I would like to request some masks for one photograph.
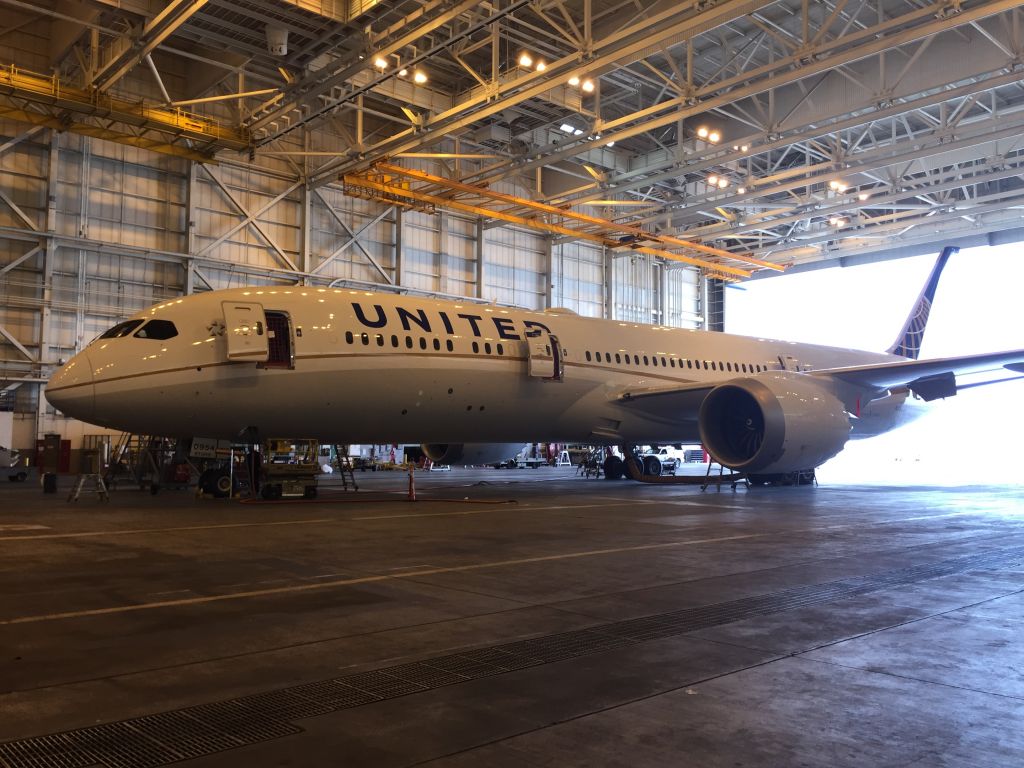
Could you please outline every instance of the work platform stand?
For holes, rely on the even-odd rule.
[[[337,467],[342,479],[343,489],[347,491],[351,483],[352,490],[358,490],[351,461],[348,452],[349,445],[341,446],[336,445],[334,448]]]
[[[750,485],[749,481],[744,474],[730,472],[730,476],[726,478],[723,474],[725,469],[723,465],[710,459],[710,456],[704,483],[701,486],[701,492],[706,491],[710,485],[715,484],[716,490],[720,491],[723,483],[731,484],[732,490],[735,491],[738,484],[743,483],[745,487],[749,489]],[[712,464],[718,463],[718,473],[716,478],[712,480]]]
[[[81,492],[86,482],[92,480],[95,485],[94,489],[100,501],[109,501],[109,496],[105,482],[101,474],[97,473],[86,473],[78,475],[71,490],[67,499],[67,502],[78,501]]]

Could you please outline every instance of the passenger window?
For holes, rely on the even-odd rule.
[[[369,345],[369,338],[368,334],[364,332],[364,333],[361,334],[361,339],[362,343],[364,346]]]
[[[441,346],[440,343],[439,339],[435,338],[433,340],[433,347],[435,351],[440,351]]]
[[[611,361],[611,357],[610,353],[605,353],[605,361],[608,363],[612,362]]]
[[[152,320],[148,322],[133,335],[139,338],[147,338],[157,340],[164,340],[172,338],[178,335],[175,325],[171,322],[166,320]]]
[[[590,350],[585,352],[585,358],[587,362],[591,361],[591,354]]]
[[[377,344],[379,347],[383,347],[385,343],[383,334],[376,334],[376,338]]]
[[[649,365],[649,359],[647,355],[643,356],[643,362],[645,366]]]
[[[397,335],[392,335],[391,338],[391,344],[393,348],[398,348],[399,346],[399,341]]]
[[[637,355],[635,355],[633,356],[634,362],[637,365],[641,364],[640,363],[639,356]]]
[[[675,358],[670,358],[670,367],[675,368],[676,364],[676,362]]]
[[[347,344],[353,344],[354,340],[353,333],[350,331],[346,331],[345,335],[345,339]]]
[[[484,346],[485,354],[491,354],[491,345],[488,341]]]
[[[732,370],[732,366],[731,362],[728,362],[726,363],[727,369],[730,373]]]
[[[498,355],[502,355],[504,354],[503,345],[501,344],[497,344],[496,347],[496,351]]]
[[[413,347],[413,340],[411,336],[406,336],[405,339],[405,344],[407,349],[412,349]]]
[[[453,342],[449,339],[450,340],[446,340],[446,345],[447,351],[452,352],[453,350]]]
[[[620,355],[619,353],[615,353],[615,361],[616,363],[620,363],[621,362]]]
[[[479,352],[479,346],[478,342],[474,341],[472,344],[472,350],[474,354],[478,354]]]
[[[419,341],[419,345],[421,350],[426,350],[427,348],[427,342],[425,338],[424,337],[420,337]]]

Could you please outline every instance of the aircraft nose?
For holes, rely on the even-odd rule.
[[[92,365],[87,353],[83,351],[75,356],[50,377],[45,390],[45,396],[49,403],[62,413],[84,422],[92,422],[95,412],[95,391]]]

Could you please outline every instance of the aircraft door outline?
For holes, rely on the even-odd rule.
[[[227,356],[229,360],[238,361],[267,362],[269,355],[268,336],[266,332],[266,322],[263,306],[258,303],[232,302],[222,302],[225,324],[225,337],[227,345]]]

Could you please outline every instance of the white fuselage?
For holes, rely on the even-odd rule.
[[[563,312],[537,312],[436,299],[300,287],[270,289],[248,288],[213,292],[165,302],[133,317],[169,321],[177,334],[169,338],[98,338],[53,376],[46,395],[57,408],[84,421],[139,434],[233,438],[250,427],[262,436],[310,437],[342,443],[389,442],[507,442],[666,443],[698,440],[696,420],[657,416],[614,399],[626,389],[669,387],[690,382],[723,381],[769,370],[803,371],[897,360],[893,355],[582,317]],[[876,434],[894,427],[902,418],[907,393],[837,392],[854,419],[854,433]],[[270,337],[270,358],[258,349]],[[238,320],[242,308],[258,321]]]

